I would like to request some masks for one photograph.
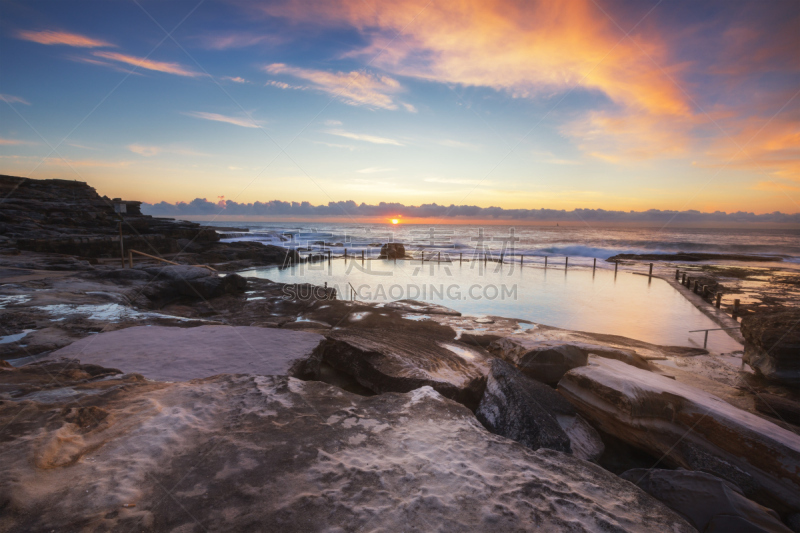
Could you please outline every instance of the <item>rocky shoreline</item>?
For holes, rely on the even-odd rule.
[[[459,531],[800,531],[800,338],[792,325],[800,319],[794,310],[749,313],[742,322],[748,370],[699,348],[660,346],[618,336],[565,330],[504,317],[472,317],[421,302],[369,303],[343,300],[326,287],[291,286],[233,273],[251,267],[301,260],[282,248],[252,243],[220,243],[214,229],[140,215],[137,203],[105,199],[80,182],[0,177],[8,199],[0,204],[0,423],[4,465],[0,480],[0,527],[3,531],[102,530]],[[123,250],[137,249],[179,264],[169,264],[142,257],[123,267],[119,231],[121,223]],[[406,253],[398,246],[386,247],[387,258]]]

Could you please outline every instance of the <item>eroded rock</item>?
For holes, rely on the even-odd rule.
[[[664,459],[667,465],[707,471],[734,483],[743,489],[747,497],[780,512],[797,511],[800,506],[800,440],[795,434],[752,414],[736,408],[713,395],[674,380],[612,360],[597,358],[588,366],[575,369],[566,374],[558,384],[559,391],[597,428]]]
[[[427,387],[404,394],[386,394],[365,399],[319,382],[305,382],[278,376],[222,376],[189,383],[161,384],[150,382],[129,383],[115,391],[82,399],[84,405],[102,403],[108,414],[102,422],[86,432],[45,406],[34,407],[31,401],[22,413],[0,407],[0,423],[4,427],[13,415],[21,418],[5,441],[0,482],[1,527],[6,530],[79,530],[88,527],[110,530],[172,530],[358,531],[378,527],[391,531],[428,531],[435,528],[456,531],[596,531],[689,533],[693,530],[685,520],[640,489],[593,464],[550,450],[534,451],[484,430],[467,408],[446,399]]]

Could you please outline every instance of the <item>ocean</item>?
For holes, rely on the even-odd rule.
[[[225,224],[250,229],[248,234],[231,232],[224,235],[226,241],[250,240],[289,247],[331,251],[335,254],[342,254],[345,248],[351,253],[377,254],[378,245],[388,242],[400,242],[415,256],[422,252],[439,252],[452,255],[463,254],[464,258],[486,252],[496,256],[503,253],[507,256],[526,256],[534,260],[548,256],[569,256],[576,265],[589,263],[596,258],[600,267],[608,267],[604,260],[618,254],[667,254],[679,252],[695,252],[777,256],[785,268],[800,268],[800,229],[697,229],[619,228],[579,226],[450,225],[390,224],[234,222],[228,224],[218,220],[204,223],[219,226]]]

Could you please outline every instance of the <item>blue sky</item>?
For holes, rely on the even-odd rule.
[[[334,201],[466,204],[512,208],[696,209],[706,211],[800,212],[800,59],[800,3],[796,2],[548,2],[288,2],[34,2],[0,2],[0,172],[37,178],[57,177],[87,181],[103,194],[151,202],[228,199],[245,202],[277,200],[322,203]]]

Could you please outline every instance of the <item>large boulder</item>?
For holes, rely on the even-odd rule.
[[[283,376],[225,376],[191,382],[168,384],[125,378],[100,381],[69,399],[71,408],[34,402],[0,404],[0,427],[5,428],[0,476],[0,529],[18,531],[82,530],[153,531],[366,531],[591,531],[692,533],[693,528],[681,517],[638,488],[595,465],[552,450],[533,451],[507,439],[487,433],[469,410],[426,387],[409,393],[360,397],[320,382],[305,382]]]
[[[477,407],[485,386],[490,355],[481,348],[470,346],[453,340],[454,334],[450,328],[432,327],[421,329],[428,324],[403,321],[406,328],[397,323],[394,328],[357,328],[335,329],[328,334],[322,360],[337,370],[351,376],[363,386],[376,393],[395,392],[407,392],[423,386],[430,386],[446,397],[453,399],[473,409]]]
[[[209,325],[189,328],[154,326],[138,326],[99,334],[81,339],[52,353],[49,358],[78,358],[83,362],[141,374],[148,378],[163,381],[184,381],[226,373],[238,374],[287,375],[313,378],[319,373],[319,349],[325,338],[314,333],[259,327]]]
[[[577,413],[574,407],[554,390],[548,386],[530,379],[510,364],[500,359],[493,359],[491,363],[486,389],[476,412],[476,417],[491,432],[514,440],[532,449],[546,448],[574,454],[583,459],[595,460],[602,454],[603,446],[599,436]]]
[[[588,353],[568,342],[550,341],[539,341],[523,339],[503,338],[490,344],[488,350],[492,353],[514,364],[524,373],[535,380],[555,386],[565,373],[574,368],[586,365],[588,360]]]
[[[619,476],[635,484],[685,518],[700,532],[736,533],[791,533],[791,530],[784,525],[776,513],[746,498],[742,493],[741,489],[729,482],[707,473],[682,470],[644,469],[632,469]]]
[[[796,387],[800,387],[800,324],[800,309],[793,309],[778,313],[764,314],[756,314],[743,318],[741,331],[745,340],[743,361],[748,364],[757,372],[772,380]]]
[[[405,256],[405,249],[404,244],[400,243],[388,243],[381,246],[380,253],[380,258],[391,259],[403,259]]]
[[[707,471],[734,483],[743,489],[747,497],[782,513],[800,510],[800,438],[795,434],[748,412],[736,408],[713,395],[677,381],[613,360],[593,358],[590,365],[569,371],[559,383],[559,391],[597,428],[663,459],[668,466]]]

